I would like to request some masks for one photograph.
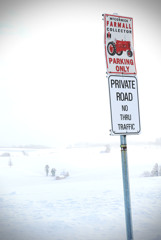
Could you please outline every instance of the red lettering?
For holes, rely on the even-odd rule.
[[[126,59],[126,60],[125,64],[130,65],[130,63],[129,59]]]
[[[112,58],[109,58],[109,62],[111,65],[112,59]]]
[[[109,64],[125,65],[134,65],[134,61],[131,59],[132,60],[121,58],[109,58]]]
[[[125,70],[124,66],[120,66],[120,71],[123,72],[124,72],[124,68]]]
[[[121,28],[132,29],[131,24],[119,22],[111,22],[113,21],[110,22],[108,21],[106,22],[107,26],[110,25],[110,27],[116,27]]]
[[[116,66],[116,71],[119,71],[119,66]]]
[[[116,59],[114,58],[113,60],[113,64],[116,64]]]
[[[118,23],[118,27],[121,28],[121,23]]]
[[[127,72],[129,72],[129,66],[126,66]]]

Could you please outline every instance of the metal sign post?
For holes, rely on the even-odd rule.
[[[128,165],[127,152],[126,135],[121,135],[120,137],[121,149],[122,167],[123,185],[124,192],[124,196],[125,212],[126,224],[127,240],[132,240],[133,238],[132,222],[131,211],[130,194],[129,180],[128,171]]]

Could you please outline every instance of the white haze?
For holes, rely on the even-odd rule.
[[[53,146],[77,142],[112,142],[120,140],[109,136],[110,122],[110,111],[104,51],[104,24],[102,20],[102,13],[117,13],[124,16],[134,17],[134,43],[138,76],[141,123],[142,132],[140,136],[128,137],[134,141],[155,141],[156,138],[160,138],[161,126],[161,117],[159,110],[161,81],[160,80],[160,22],[159,17],[160,5],[159,1],[148,2],[144,1],[140,2],[118,1],[51,1],[6,1],[1,4],[0,31],[0,85],[0,111],[1,115],[0,122],[0,145],[12,145],[39,144]]]

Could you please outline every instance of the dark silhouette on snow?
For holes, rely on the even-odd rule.
[[[48,176],[49,170],[49,165],[47,165],[45,166],[46,176]]]

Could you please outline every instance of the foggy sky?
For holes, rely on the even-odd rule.
[[[154,140],[161,136],[161,125],[160,104],[161,100],[160,89],[160,55],[161,51],[160,42],[160,1],[101,1],[14,1],[1,1],[0,6],[0,81],[1,85],[0,92],[0,108],[1,112],[0,125],[0,145],[42,144],[54,146],[58,144],[85,141],[103,142],[108,141],[116,141],[116,137],[109,137],[110,121],[110,111],[104,51],[104,28],[101,13],[117,14],[134,18],[134,43],[138,81],[141,124],[142,132],[140,136],[129,137],[136,141],[142,139]]]

